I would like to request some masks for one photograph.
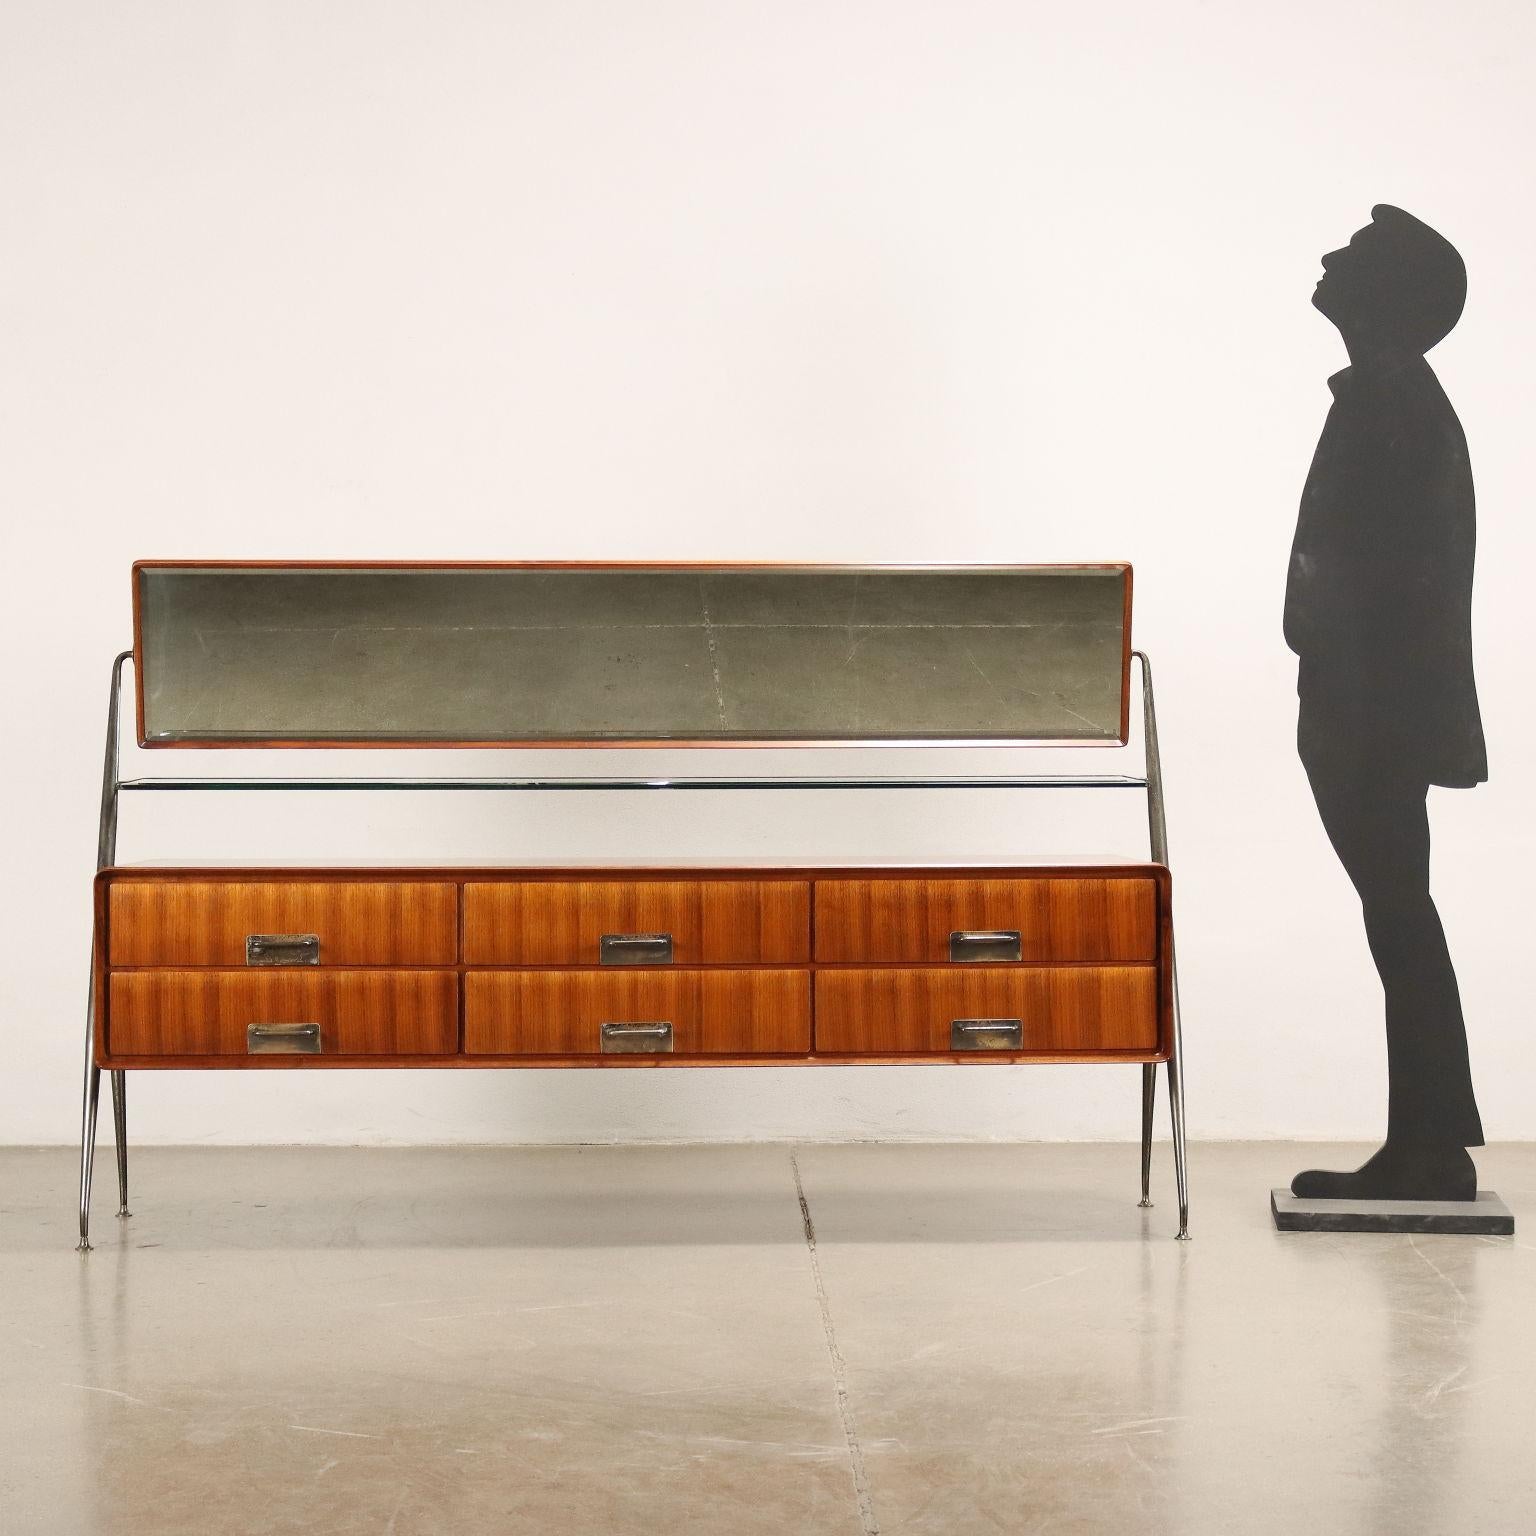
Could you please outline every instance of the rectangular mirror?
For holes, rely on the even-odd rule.
[[[1124,742],[1128,715],[1130,568],[1124,565],[935,567],[195,564],[154,562],[135,566],[135,653],[141,745],[593,745],[991,742],[996,744]]]

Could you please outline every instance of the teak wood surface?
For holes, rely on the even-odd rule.
[[[810,953],[810,884],[805,881],[738,880],[720,881],[678,880],[664,881],[590,880],[525,882],[466,882],[463,901],[463,958],[469,965],[594,965],[600,963],[600,941],[604,934],[668,933],[673,939],[674,964],[804,964]]]
[[[819,970],[815,977],[815,1038],[818,1051],[931,1054],[949,1051],[951,1022],[963,1018],[1019,1018],[1022,1023],[1022,1049],[1046,1052],[1153,1051],[1158,1041],[1158,977],[1154,966],[1057,966],[1035,968],[980,966],[911,969]]]
[[[823,879],[816,883],[815,955],[818,962],[950,962],[950,933],[968,930],[1019,930],[1022,962],[1150,962],[1157,954],[1157,891],[1152,879],[1056,878],[983,879],[929,877],[917,879]]]
[[[1057,1061],[1144,1062],[1166,1060],[1171,1039],[1171,914],[1168,871],[1155,864],[1022,863],[1018,865],[930,866],[699,865],[313,868],[108,867],[96,880],[96,1060],[102,1067],[304,1069],[335,1067],[682,1067],[704,1065],[819,1065],[897,1063],[919,1059],[969,1065]],[[637,901],[669,900],[661,886],[708,887],[727,912],[751,890],[806,887],[813,935],[826,915],[821,891],[830,885],[853,890],[883,882],[932,883],[917,909],[946,912],[950,885],[1012,886],[1056,881],[1151,888],[1156,936],[1152,965],[1093,967],[1099,972],[1135,972],[1128,980],[1106,979],[1097,995],[1066,978],[1082,964],[1069,956],[1041,964],[1036,976],[1062,973],[1054,982],[1029,981],[1030,962],[914,965],[886,960],[854,961],[814,959],[775,971],[723,960],[707,968],[555,966],[497,973],[474,969],[458,957],[458,903],[467,885],[534,887],[584,884],[659,887],[639,893]],[[434,973],[306,967],[195,969],[179,964],[156,970],[109,967],[108,955],[173,952],[116,947],[116,915],[177,910],[166,893],[179,885],[219,910],[239,911],[240,890],[356,886],[379,890],[391,946],[398,940],[387,914],[422,898],[446,925],[449,965]],[[593,1038],[552,1035],[482,1035],[473,1054],[464,1045],[463,997],[487,978],[481,997],[521,997],[519,1019],[544,996],[537,978],[559,972],[551,986],[571,1000],[570,1018],[604,1022],[576,1004],[673,1000],[678,1043],[672,1054],[594,1054]],[[1063,1034],[1027,1030],[1020,1051],[948,1051],[950,1017],[1020,1016],[1042,996],[1071,1023]],[[329,1022],[322,1055],[245,1055],[244,1029],[249,1022]],[[354,1008],[356,982],[346,981],[323,1013],[324,993],[303,990],[326,978],[423,977],[409,982],[402,1003],[380,993],[382,1023],[370,1026]],[[727,996],[731,976],[747,978],[745,1002],[727,1010],[738,1023],[717,1031],[702,1001]],[[1142,896],[1072,897],[1066,911],[1109,913],[1121,899],[1135,912]],[[954,991],[925,992],[918,983],[882,980],[932,970]],[[688,1013],[688,972],[711,978],[697,994],[700,1012]],[[623,992],[647,976],[681,992]],[[878,1028],[871,999],[884,995],[891,1005],[887,1025]],[[812,1031],[811,1013],[828,1007],[829,1030]],[[225,932],[244,946],[244,911]],[[1043,930],[1057,938],[1079,931],[1074,921]],[[118,899],[140,886],[148,893],[147,905]],[[553,1042],[554,1054],[528,1054],[529,1042]],[[147,930],[163,936],[178,925],[162,921]],[[260,909],[263,916],[293,914],[281,905]],[[1025,926],[1000,921],[986,908],[987,926]],[[450,915],[443,917],[441,889],[450,892]],[[275,998],[290,1006],[280,1013],[268,1003]],[[914,1011],[925,994],[930,1013]],[[1118,1008],[1125,1027],[1108,1022]]]
[[[325,970],[311,967],[239,970],[142,970],[111,973],[109,1038],[114,1052],[125,1055],[246,1056],[248,1025],[319,1023],[323,1054],[430,1056],[456,1052],[459,1038],[458,977],[454,971]],[[286,1060],[307,1061],[316,1058],[294,1055]]]
[[[453,966],[458,960],[458,892],[454,883],[403,881],[350,882],[311,878],[297,881],[139,881],[114,883],[111,893],[109,960],[113,967],[186,966],[243,967],[246,963],[246,938],[258,934],[315,934],[319,939],[319,965]]]
[[[673,1025],[675,1055],[805,1054],[812,1048],[810,972],[803,970],[686,970],[625,968],[603,971],[472,971],[465,976],[465,1052],[469,1055],[570,1055],[599,1053],[601,1024],[666,1021]]]

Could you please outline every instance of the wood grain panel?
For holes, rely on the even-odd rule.
[[[320,968],[224,971],[216,970],[115,972],[109,978],[108,1046],[113,1055],[177,1055],[246,1056],[246,1027],[253,1023],[319,1023],[324,1055],[452,1055],[458,1049],[458,976],[452,971],[325,970]]]
[[[818,963],[947,963],[952,930],[1020,930],[1022,963],[1075,962],[1151,962],[1157,955],[1157,891],[1151,878],[1031,878],[1009,879],[932,878],[818,879],[815,889],[815,956]]]
[[[320,965],[454,965],[457,960],[457,891],[452,883],[401,881],[212,881],[157,879],[113,882],[110,893],[109,959],[112,966],[245,966],[248,934],[313,933],[320,937]]]
[[[464,892],[464,956],[467,964],[524,965],[597,965],[601,938],[604,933],[671,933],[675,964],[804,964],[810,948],[809,883],[805,881],[703,880],[509,881],[466,884]]]
[[[1029,1053],[1157,1050],[1157,971],[1153,966],[1056,966],[1036,968],[956,966],[939,969],[822,970],[815,975],[815,1039],[817,1052],[845,1052],[950,1054],[950,1023],[957,1018],[1020,1018],[1023,1023],[1021,1051]]]
[[[671,1021],[674,1031],[674,1054],[808,1053],[811,1045],[810,978],[808,971],[623,969],[599,972],[585,971],[468,972],[465,977],[465,1050],[467,1055],[598,1054],[602,1022]],[[646,1057],[626,1057],[640,1065]]]

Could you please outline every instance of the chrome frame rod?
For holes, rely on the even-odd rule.
[[[1170,927],[1169,965],[1173,1035],[1167,1069],[1179,1220],[1178,1240],[1189,1241],[1185,1107],[1182,1065],[1182,1033],[1176,956]],[[1147,653],[1135,650],[1142,674],[1144,748],[1150,847],[1152,861],[1166,865],[1168,852],[1162,776],[1152,673]],[[1150,1159],[1156,1068],[1150,1064],[1143,1067],[1142,1205],[1149,1205]]]
[[[79,1240],[76,1251],[90,1252],[89,1219],[101,1071],[95,1060],[96,970],[93,954],[86,1013],[79,1206]],[[112,668],[99,821],[97,871],[107,867],[115,860],[118,818],[118,794],[120,786],[120,704],[123,667],[132,659],[132,651],[118,653]],[[114,1128],[116,1142],[121,1216],[127,1216],[126,1074],[120,1071],[111,1072]]]

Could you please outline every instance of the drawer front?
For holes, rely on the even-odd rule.
[[[271,1027],[251,1035],[251,1026],[319,1026],[319,1055],[456,1055],[458,1048],[458,977],[453,971],[420,971],[230,970],[112,972],[109,979],[108,1050],[115,1056],[240,1056],[289,1047],[301,1052],[306,1038]]]
[[[940,878],[832,879],[816,881],[816,960],[825,963],[946,963],[976,956],[979,961],[1016,958],[1021,962],[1137,963],[1154,961],[1157,954],[1157,885],[1152,878],[1049,878],[954,879]],[[1016,952],[1008,936],[1018,934]]]
[[[608,1034],[607,1051],[623,1049],[625,1054],[725,1055],[808,1054],[811,1044],[810,979],[808,971],[695,970],[623,970],[608,972],[579,971],[471,972],[465,976],[465,1049],[467,1055],[584,1055],[605,1053],[604,1024],[621,1026]],[[641,1027],[671,1025],[668,1036]]]
[[[115,967],[178,966],[242,967],[248,964],[391,965],[454,965],[457,960],[457,891],[452,883],[393,881],[359,882],[307,881],[131,881],[114,881],[109,892],[109,963]],[[313,936],[317,944],[295,942]]]
[[[979,1050],[1001,1045],[1007,1036],[993,1021],[1019,1021],[1017,1050],[1027,1054],[1115,1051],[1155,1052],[1158,1045],[1158,992],[1155,966],[958,967],[817,971],[815,981],[815,1040],[818,1053],[951,1054],[955,1028]]]
[[[632,964],[653,961],[669,947],[672,964],[805,964],[810,946],[809,883],[805,881],[713,880],[669,881],[581,881],[468,882],[464,895],[464,943],[466,964],[595,966],[617,960]],[[604,935],[635,939],[670,937],[670,945],[611,945],[605,961]]]

